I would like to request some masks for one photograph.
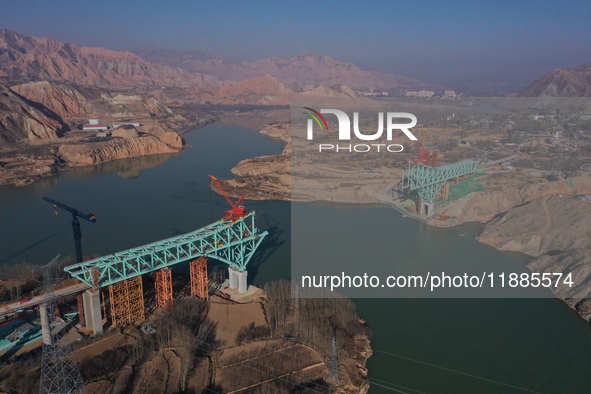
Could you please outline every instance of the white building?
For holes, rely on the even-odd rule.
[[[406,91],[406,96],[409,97],[432,97],[436,94],[435,93],[434,91],[424,90],[419,90],[417,91]]]
[[[142,125],[138,122],[118,122],[112,124],[113,129],[115,129],[122,126],[129,125],[136,127],[140,127]]]
[[[84,124],[83,126],[83,130],[88,131],[104,131],[109,129],[109,125],[105,124],[97,123],[91,123],[87,124]]]

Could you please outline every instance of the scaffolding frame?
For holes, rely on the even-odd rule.
[[[112,327],[114,327],[131,324],[138,320],[144,320],[145,316],[142,278],[140,276],[119,282],[109,286],[110,309],[112,322]]]
[[[173,302],[172,277],[172,272],[169,268],[165,268],[155,272],[155,286],[156,306],[164,308],[172,306]]]
[[[209,295],[208,289],[209,289],[208,277],[207,264],[207,257],[198,257],[200,258],[190,261],[190,278],[191,296],[195,296],[204,299],[208,299]]]
[[[450,182],[453,182],[451,181],[446,181],[442,187],[439,191],[436,197],[436,199],[440,199],[443,201],[448,201],[449,197],[449,190]]]

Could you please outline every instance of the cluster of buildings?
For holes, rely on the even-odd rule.
[[[404,88],[393,88],[389,90],[389,96],[392,97],[446,97],[451,98],[456,97],[457,93],[453,90],[411,90]]]
[[[377,91],[371,90],[361,93],[367,97],[428,97],[426,98],[435,97],[441,97],[452,98],[458,96],[454,90],[410,90],[406,88],[392,88],[387,91]]]
[[[135,127],[141,126],[141,124],[137,122],[118,122],[110,124],[101,123],[100,119],[90,119],[88,123],[83,125],[83,131],[91,131],[104,132],[109,130],[113,130],[119,127],[126,125],[131,125]]]

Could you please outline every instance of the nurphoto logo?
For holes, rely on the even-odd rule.
[[[349,116],[343,111],[336,109],[320,109],[320,112],[309,107],[302,107],[308,112],[303,112],[311,118],[307,120],[307,140],[314,140],[314,123],[317,124],[321,131],[329,131],[329,126],[323,114],[331,114],[337,117],[338,123],[338,137],[339,141],[351,141],[352,137],[351,132],[351,121]],[[399,144],[374,143],[370,144],[333,144],[323,143],[318,145],[318,152],[332,151],[335,152],[357,152],[361,153],[373,151],[379,152],[384,151],[395,153],[403,151],[403,146]],[[417,139],[409,129],[413,128],[417,124],[417,120],[416,116],[410,113],[402,112],[387,112],[385,116],[386,120],[386,140],[391,142],[394,130],[402,131],[411,141],[417,141]],[[354,138],[363,141],[374,141],[378,140],[382,137],[384,130],[384,112],[378,112],[378,127],[377,131],[371,134],[362,133],[359,128],[359,112],[353,112],[353,130]],[[402,123],[397,122],[402,119],[410,120],[410,122]]]

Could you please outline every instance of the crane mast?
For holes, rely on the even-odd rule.
[[[67,211],[72,214],[72,222],[73,234],[75,245],[76,258],[76,262],[82,262],[83,257],[82,252],[81,241],[82,233],[81,235],[80,224],[78,218],[82,218],[92,223],[96,223],[96,216],[91,213],[86,214],[74,208],[68,206],[55,200],[51,199],[47,197],[43,197],[43,200],[51,203],[56,210],[59,208]]]

